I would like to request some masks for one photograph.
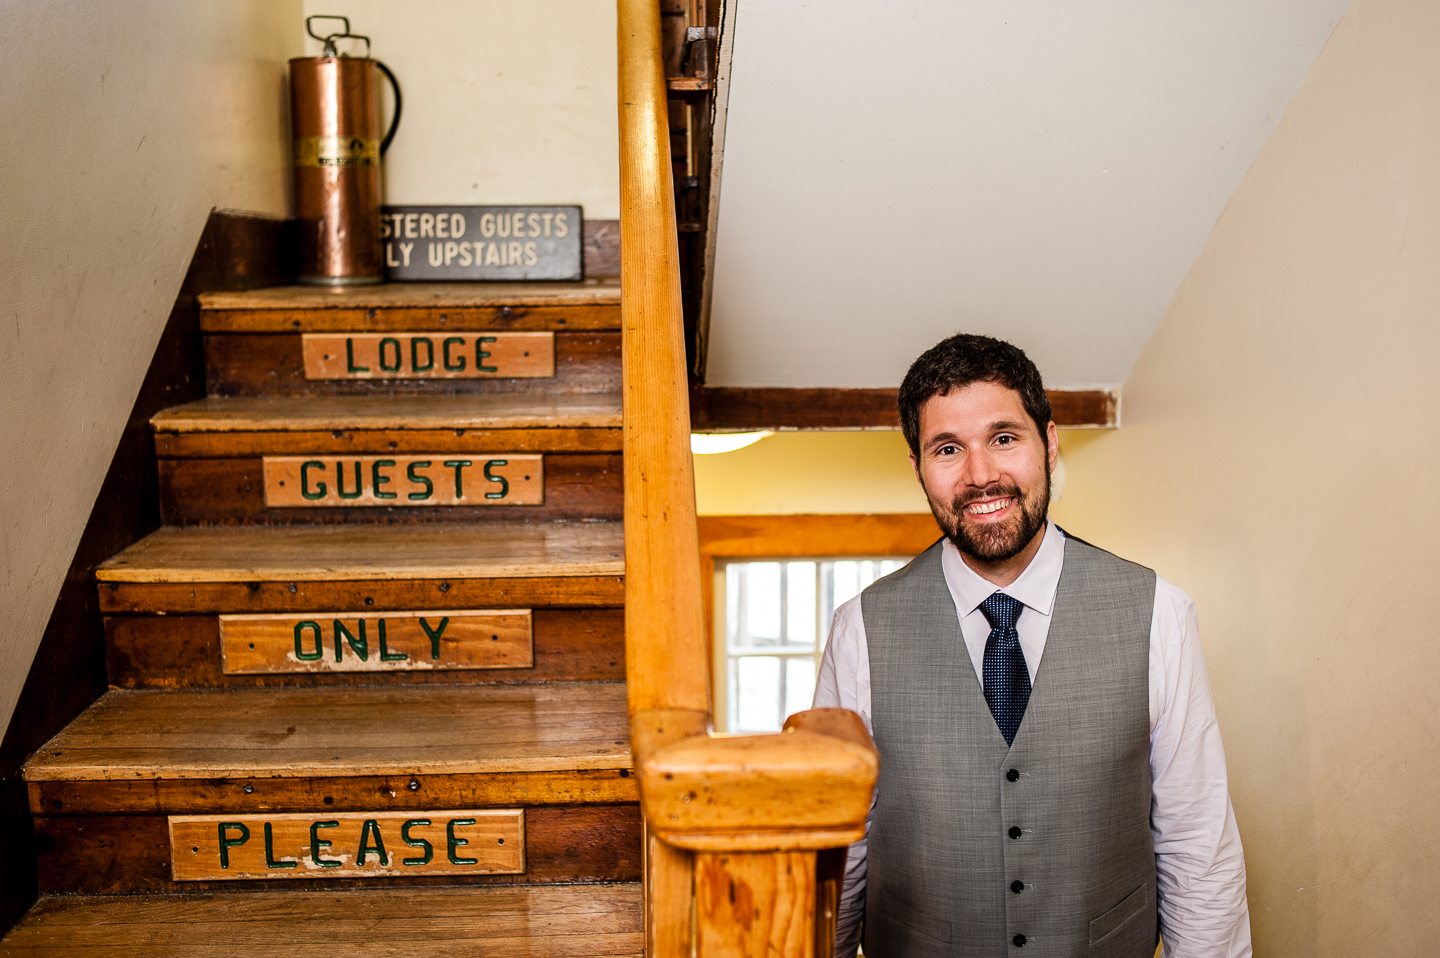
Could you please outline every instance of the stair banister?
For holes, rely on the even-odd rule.
[[[762,954],[788,958],[829,956],[845,846],[862,836],[879,763],[860,717],[845,710],[815,710],[790,717],[782,734],[720,737],[710,734],[710,667],[703,621],[679,259],[658,0],[618,0],[621,261],[626,581],[626,663],[631,736],[644,816],[646,954],[652,958]]]

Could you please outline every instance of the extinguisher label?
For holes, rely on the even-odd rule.
[[[352,136],[300,137],[295,143],[295,166],[300,167],[378,167],[380,162],[380,139]]]

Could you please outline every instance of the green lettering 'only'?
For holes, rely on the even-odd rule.
[[[466,358],[463,353],[453,360],[451,354],[451,345],[458,344],[464,347],[465,341],[462,337],[448,337],[442,341],[442,356],[444,367],[447,371],[457,372],[465,370],[466,364]]]
[[[423,857],[406,858],[401,861],[405,866],[417,866],[429,863],[433,858],[433,847],[430,842],[422,838],[412,838],[409,833],[412,826],[420,825],[429,826],[432,821],[428,819],[414,819],[405,821],[401,828],[401,838],[409,846],[423,849]]]
[[[359,498],[363,492],[363,485],[361,473],[361,462],[357,460],[354,464],[355,487],[353,492],[346,492],[345,487],[345,473],[343,461],[337,461],[336,465],[337,471],[337,494],[343,499],[351,500]]]
[[[297,867],[297,861],[286,859],[275,860],[273,850],[273,838],[272,825],[267,821],[264,825],[264,835],[266,864],[269,869],[284,869]]]
[[[475,825],[476,819],[452,819],[447,822],[446,831],[448,844],[447,853],[450,863],[458,865],[469,865],[478,864],[478,858],[465,858],[457,857],[456,852],[458,847],[469,844],[467,839],[458,838],[454,833],[455,825]]]
[[[315,500],[324,498],[327,492],[327,487],[324,481],[317,481],[317,490],[312,493],[309,484],[308,473],[311,468],[324,469],[326,464],[321,461],[307,461],[301,465],[302,497],[308,500]]]
[[[378,351],[380,367],[384,372],[399,372],[401,365],[402,348],[398,340],[391,337],[385,337],[380,342]],[[388,347],[393,349],[393,363],[387,363],[386,351]]]
[[[353,339],[347,337],[346,343],[347,361],[347,372],[351,373],[366,372],[370,371],[370,367],[366,366],[357,366],[354,361],[353,350]]]
[[[323,657],[323,634],[318,622],[308,620],[297,623],[294,629],[295,656],[302,661],[316,661]],[[305,651],[303,635],[307,631],[311,631],[313,635],[315,648],[313,652]]]
[[[407,468],[407,476],[411,482],[424,485],[424,492],[411,492],[406,495],[409,500],[416,501],[430,499],[433,494],[433,484],[429,478],[421,475],[417,475],[415,470],[420,467],[429,467],[433,463],[427,461],[415,461],[410,463]]]
[[[377,820],[368,819],[363,822],[359,846],[356,859],[357,865],[362,866],[366,863],[367,855],[372,852],[376,854],[381,865],[386,866],[390,865],[390,860],[385,850]],[[369,839],[373,835],[373,845]]]
[[[229,869],[229,848],[243,845],[250,839],[250,831],[245,824],[237,822],[220,822],[218,826],[219,844],[219,856],[222,869]],[[227,837],[227,832],[232,829],[238,830],[240,837],[234,839]]]
[[[358,636],[351,633],[340,619],[333,620],[334,652],[336,663],[341,662],[343,657],[342,635],[345,642],[362,661],[368,661],[368,644],[366,633],[365,619],[360,618],[357,626]]]
[[[463,489],[462,476],[463,468],[473,464],[471,460],[460,460],[448,460],[443,463],[445,467],[454,468],[455,499],[463,499]]]
[[[428,371],[434,367],[434,354],[433,343],[428,337],[411,337],[412,372]],[[427,353],[426,360],[422,366],[418,356],[420,343],[424,345]]]
[[[498,366],[485,365],[484,360],[488,358],[492,355],[489,351],[484,350],[483,344],[497,342],[497,337],[491,336],[481,336],[476,338],[475,342],[476,362],[476,367],[478,371],[487,372],[498,372]]]
[[[376,499],[397,499],[397,494],[393,492],[386,492],[381,489],[382,485],[392,482],[390,477],[381,473],[381,467],[394,467],[397,461],[388,459],[379,459],[372,464],[372,493]]]
[[[331,841],[318,838],[318,829],[339,827],[339,822],[332,820],[311,823],[310,830],[311,860],[316,866],[328,868],[337,868],[344,864],[340,861],[323,858],[321,854],[321,849],[332,845]]]
[[[502,499],[508,495],[509,487],[508,481],[505,477],[492,474],[492,467],[502,467],[508,465],[508,460],[495,459],[487,462],[484,468],[484,476],[488,481],[500,484],[500,490],[496,492],[485,492],[485,499]]]
[[[449,617],[443,617],[437,628],[432,629],[424,617],[420,617],[419,622],[430,641],[432,652],[432,660],[438,660],[440,656],[439,646],[441,638],[449,622]]]
[[[405,661],[409,657],[404,653],[391,653],[388,649],[387,643],[386,624],[384,618],[378,620],[378,631],[380,654],[381,662],[386,662]]]

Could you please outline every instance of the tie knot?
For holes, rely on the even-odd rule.
[[[1009,630],[1014,629],[1023,606],[1019,600],[997,591],[987,598],[979,607],[989,623],[992,629],[1002,629]]]

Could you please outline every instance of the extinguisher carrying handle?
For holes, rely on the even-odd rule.
[[[380,152],[383,156],[391,144],[396,134],[401,117],[402,107],[402,97],[399,83],[392,71],[382,62],[378,60],[374,60],[377,67],[386,77],[392,88],[394,96],[394,111],[389,127],[381,143]]]

